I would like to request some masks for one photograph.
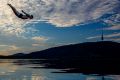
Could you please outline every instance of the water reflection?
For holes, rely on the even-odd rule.
[[[101,76],[85,75],[84,75],[80,73],[51,73],[54,72],[60,71],[57,69],[44,68],[45,64],[43,64],[39,61],[41,60],[21,60],[15,59],[17,60],[13,59],[15,60],[10,59],[12,60],[0,60],[0,80],[101,80]],[[105,80],[118,80],[120,79],[119,74],[117,77],[117,75],[115,76],[105,76]],[[37,68],[34,67],[39,67]]]

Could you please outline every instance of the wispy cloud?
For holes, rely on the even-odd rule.
[[[117,24],[119,25],[115,25],[107,28],[104,28],[104,30],[120,30],[120,24]]]
[[[49,47],[49,45],[44,43],[33,43],[32,46],[35,47]]]
[[[118,39],[108,39],[112,41],[120,42],[120,38],[116,38]]]
[[[100,36],[93,36],[85,38],[89,40],[90,39],[94,39],[102,37]]]
[[[49,45],[45,42],[50,39],[46,37],[41,36],[43,37],[39,36],[34,36],[36,37],[32,37],[33,42],[32,45],[34,47],[47,46]]]
[[[42,21],[53,24],[54,25],[58,27],[68,27],[89,21],[89,20],[93,20],[98,18],[107,13],[116,11],[116,9],[118,9],[120,2],[119,0],[0,0],[0,31],[2,31],[6,33],[7,34],[16,34],[18,35],[26,32],[26,27],[25,29],[24,25],[31,23]],[[7,3],[11,3],[16,8],[20,11],[23,10],[29,13],[34,15],[34,19],[32,20],[22,20],[17,18],[13,13],[9,6],[7,6]]]
[[[100,0],[61,0],[61,1],[57,0],[55,1],[55,0],[47,0],[46,2],[45,0],[42,0],[43,2],[45,2],[45,5],[43,5],[48,7],[49,6],[49,8],[47,8],[47,10],[48,12],[45,12],[46,13],[44,16],[41,18],[45,20],[45,18],[47,22],[52,24],[58,26],[58,27],[69,27],[80,23],[83,23],[89,21],[89,20],[93,20],[96,19],[107,13],[106,13],[113,12],[113,9],[115,10],[116,8],[119,7],[119,4],[118,3],[120,3],[119,0],[106,0],[106,1],[103,1],[103,0],[100,1]],[[48,15],[49,14],[49,16],[46,16],[46,14]],[[43,7],[46,10],[46,8],[45,7]],[[50,12],[50,14],[48,12]],[[65,14],[63,15],[63,14]],[[44,12],[44,11],[43,11]]]
[[[102,20],[106,23],[110,24],[111,25],[115,25],[120,23],[120,12],[117,12],[119,13],[116,13],[113,15],[104,20]],[[119,11],[119,9],[117,10]]]
[[[0,51],[0,55],[9,55],[10,53],[14,53],[20,51],[18,50],[22,50],[20,48],[15,45],[0,45],[0,49],[1,47]]]
[[[49,39],[45,37],[36,36],[31,38],[33,39],[31,40],[34,40],[38,42],[45,41]]]
[[[107,40],[120,41],[120,33],[115,33],[111,34],[105,35],[104,36]],[[85,38],[89,40],[93,39],[97,39],[101,37],[102,36],[93,36],[91,37]]]
[[[120,35],[120,33],[112,33],[114,34],[105,35],[106,38],[117,37],[119,37]]]

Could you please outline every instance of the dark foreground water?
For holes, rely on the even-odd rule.
[[[40,61],[42,60],[36,60],[24,59],[26,60],[20,59],[1,59],[0,62],[0,80],[102,80],[102,76],[90,75],[85,75],[81,73],[55,73],[53,72],[58,72],[61,70],[59,69],[54,69],[48,68],[44,68],[45,65],[41,64]],[[105,80],[120,80],[120,76],[118,75],[108,75],[103,77],[105,77]]]

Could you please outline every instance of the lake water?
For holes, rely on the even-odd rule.
[[[85,75],[81,73],[52,73],[54,72],[61,71],[58,69],[53,69],[47,68],[43,68],[44,65],[40,64],[40,60],[32,60],[28,59],[30,60],[26,59],[24,60],[22,59],[1,59],[0,62],[0,80],[101,80],[102,78],[101,76],[89,75]],[[109,76],[105,76],[105,80],[120,80],[120,76],[118,75],[107,75]]]

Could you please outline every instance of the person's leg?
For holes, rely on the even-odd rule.
[[[11,8],[15,14],[17,16],[21,15],[20,14],[11,4],[8,4]]]

